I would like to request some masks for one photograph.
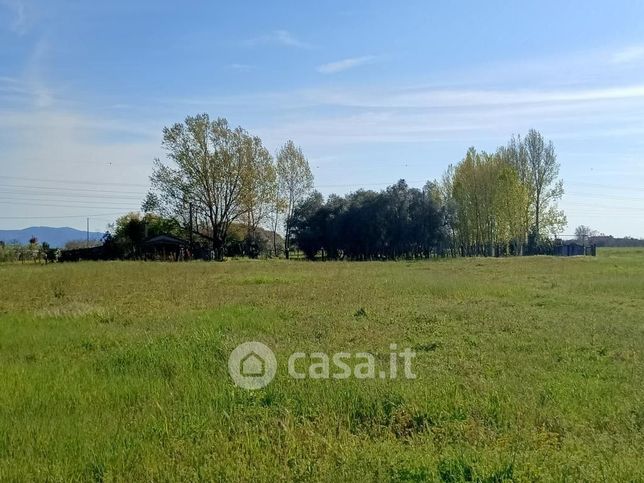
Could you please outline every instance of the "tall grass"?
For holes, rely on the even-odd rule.
[[[118,262],[39,265],[0,265],[0,481],[269,480],[365,481],[642,480],[644,445],[644,298],[644,254],[636,250],[601,250],[597,258],[558,258],[464,259],[435,262],[314,263],[277,261],[234,261],[218,264]],[[288,377],[284,366],[291,351],[369,351],[383,358],[392,342],[414,348],[416,380],[295,380]],[[227,356],[237,344],[249,340],[262,341],[275,350],[280,367],[276,379],[264,389],[252,392],[233,386],[227,373]]]

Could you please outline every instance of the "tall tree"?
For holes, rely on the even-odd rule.
[[[514,165],[507,161],[505,156],[498,154],[479,153],[471,147],[465,158],[456,167],[452,176],[446,177],[452,184],[451,189],[455,207],[455,232],[459,239],[462,253],[466,255],[495,255],[519,251],[525,242],[524,208],[528,203],[528,190],[520,178]]]
[[[526,243],[534,220],[534,188],[531,173],[531,169],[526,150],[526,146],[520,135],[513,135],[507,145],[499,148],[497,152],[498,156],[505,162],[513,167],[522,186],[526,193],[523,204],[517,205],[516,208],[520,213],[522,224],[522,243]]]
[[[529,194],[528,189],[521,179],[515,167],[498,156],[493,157],[495,176],[495,186],[493,200],[496,230],[495,245],[506,254],[510,254],[512,248],[515,254],[519,254],[526,240],[525,207],[529,205]]]
[[[272,234],[273,256],[278,256],[281,251],[285,247],[278,247],[278,231],[281,221],[286,210],[286,202],[279,190],[279,183],[278,188],[273,194],[273,198],[271,201],[271,210],[269,215]]]
[[[258,227],[266,222],[272,209],[272,204],[277,192],[277,184],[276,171],[272,157],[269,152],[263,145],[261,139],[257,137],[246,136],[243,141],[245,178],[247,182],[243,184],[241,201],[247,228],[247,235],[253,237]]]
[[[445,239],[449,241],[451,256],[456,257],[457,227],[457,204],[453,194],[455,166],[450,164],[442,177],[440,181],[433,183],[436,188],[434,192],[434,200],[439,207],[442,217],[442,234]]]
[[[291,219],[297,206],[310,193],[313,188],[313,176],[311,172],[309,164],[300,147],[297,146],[290,140],[277,151],[277,171],[278,187],[281,198],[283,198],[285,207],[285,256],[289,259],[290,242],[292,224]]]
[[[184,122],[164,128],[162,145],[173,164],[167,165],[157,159],[151,179],[153,187],[159,194],[158,199],[162,205],[161,213],[170,215],[191,227],[193,232],[211,241],[213,250],[218,260],[223,258],[225,241],[231,224],[248,212],[253,180],[268,175],[261,169],[251,169],[252,166],[264,166],[263,161],[258,164],[254,158],[262,148],[241,128],[231,129],[224,118],[211,121],[207,114],[187,117]]]
[[[543,137],[538,131],[531,129],[524,139],[526,156],[529,170],[530,187],[533,195],[534,211],[534,233],[538,239],[543,232],[551,227],[543,224],[544,220],[561,217],[561,213],[549,213],[553,215],[559,215],[546,217],[546,213],[551,209],[550,203],[559,199],[563,194],[563,183],[558,178],[560,168],[552,141],[546,142]]]
[[[319,192],[314,191],[295,208],[293,215],[290,221],[293,230],[297,235],[297,245],[307,258],[311,260],[315,258],[318,252],[324,248],[324,237],[326,229],[326,220],[327,216],[326,211],[323,206],[324,201],[322,196]]]

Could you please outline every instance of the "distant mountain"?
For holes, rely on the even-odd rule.
[[[27,244],[32,237],[36,237],[39,243],[46,242],[52,247],[62,248],[68,241],[82,240],[86,240],[87,236],[87,232],[68,227],[57,228],[40,226],[42,227],[32,227],[19,230],[0,230],[0,241],[7,243],[17,241],[22,244]],[[92,241],[100,240],[104,234],[100,232],[90,232],[89,236]]]

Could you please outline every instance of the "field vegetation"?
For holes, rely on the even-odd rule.
[[[232,260],[222,263],[85,262],[76,264],[0,264],[0,481],[54,481],[196,481],[321,481],[534,481],[644,480],[644,425],[644,249],[603,250],[598,257],[560,258],[543,257],[469,258],[411,262],[320,263],[279,260]],[[283,367],[292,351],[367,351],[386,358],[391,343],[414,349],[416,380],[293,380]],[[249,391],[233,386],[227,371],[227,356],[239,343],[251,340],[262,341],[276,351],[279,367],[275,380],[263,390]]]

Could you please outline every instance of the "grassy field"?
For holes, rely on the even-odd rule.
[[[230,261],[223,263],[166,263],[110,262],[48,265],[0,265],[0,480],[191,481],[201,480],[306,481],[462,481],[547,480],[565,481],[644,480],[644,250],[605,250],[596,258],[558,258],[466,259],[425,262],[316,263],[275,261]],[[412,347],[418,354],[414,362],[417,380],[293,380],[283,368],[292,351],[367,351],[387,358],[390,343]],[[280,370],[267,388],[252,392],[233,385],[227,371],[228,356],[234,347],[247,340],[263,341],[276,352]]]

